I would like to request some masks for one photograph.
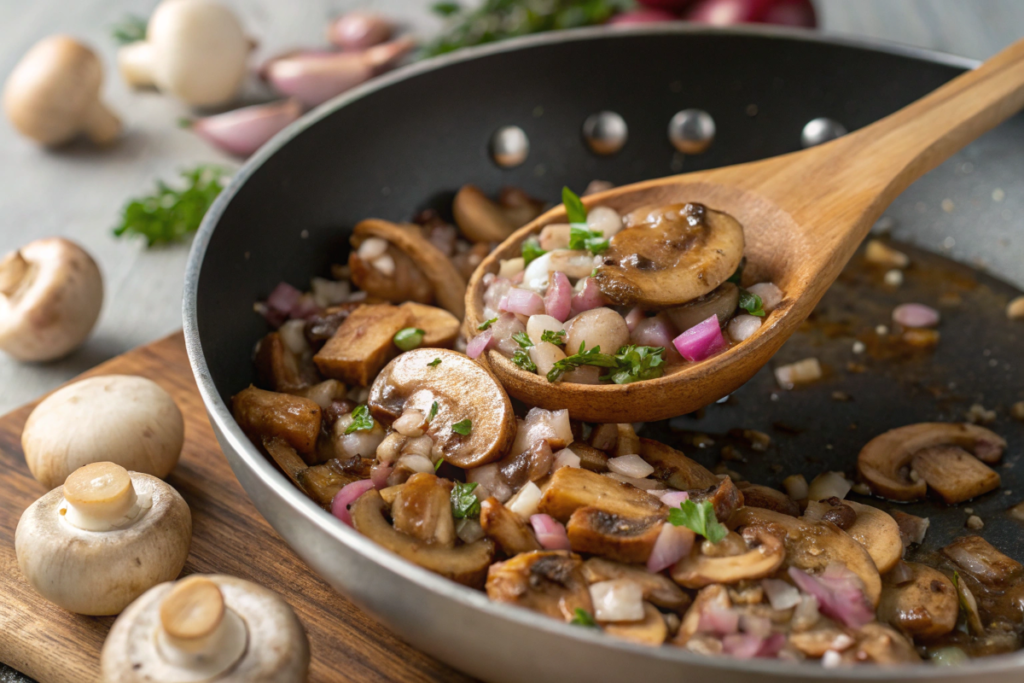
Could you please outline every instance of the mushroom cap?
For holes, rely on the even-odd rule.
[[[39,41],[25,54],[8,77],[3,94],[5,112],[15,128],[24,135],[47,145],[57,145],[68,141],[82,131],[84,119],[98,100],[103,74],[101,61],[91,49],[67,35],[54,35]]]
[[[174,489],[160,479],[143,473],[130,472],[132,483],[139,497],[149,496],[152,505],[134,523],[122,529],[100,532],[86,531],[73,526],[59,513],[64,497],[63,486],[59,486],[36,501],[21,516],[16,530],[15,544],[19,567],[30,584],[46,599],[72,612],[90,615],[116,615],[151,586],[175,578],[183,568],[190,546],[192,527],[189,507]]]
[[[23,259],[22,267],[26,266],[15,290],[4,296],[0,294],[0,349],[20,361],[47,361],[66,355],[86,338],[99,316],[103,298],[102,276],[96,262],[80,246],[64,238],[48,238],[34,241],[4,259],[0,269],[13,265],[11,260]]]
[[[32,411],[22,434],[22,444],[28,466],[34,477],[48,487],[60,486],[71,473],[87,464],[106,461],[117,463],[127,469],[164,478],[178,462],[184,439],[184,422],[180,411],[168,393],[155,383],[143,377],[120,375],[105,375],[78,381],[51,394]]]
[[[230,669],[216,678],[219,683],[275,683],[281,681],[306,681],[310,656],[308,639],[302,625],[288,604],[276,593],[251,582],[225,575],[205,575],[206,579],[217,585],[227,608],[236,613],[246,625],[248,642],[240,660]],[[177,584],[169,582],[152,587],[122,613],[109,632],[101,654],[102,679],[107,683],[158,683],[189,680],[189,670],[170,664],[160,654],[156,633],[162,628],[160,614],[163,601]]]
[[[209,0],[165,0],[155,10],[148,24],[147,41],[152,47],[153,80],[158,87],[193,106],[214,106],[227,103],[236,96],[246,72],[246,65],[251,46],[236,15],[226,7]]]

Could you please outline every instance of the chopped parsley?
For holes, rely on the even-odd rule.
[[[418,348],[422,343],[425,335],[425,331],[421,329],[408,327],[410,328],[404,328],[395,333],[393,340],[396,346],[403,351],[409,351]]]
[[[526,349],[530,348],[534,345],[532,341],[526,333],[522,331],[520,331],[513,334],[512,338],[521,348]]]
[[[531,237],[523,242],[522,249],[522,256],[524,260],[524,266],[528,265],[534,260],[542,256],[548,252],[541,248],[539,241],[536,237]]]
[[[158,179],[154,194],[130,200],[123,209],[120,224],[113,229],[114,236],[140,235],[146,238],[147,246],[184,240],[187,236],[197,230],[205,214],[223,188],[228,170],[216,166],[202,165],[181,173],[185,185],[184,189],[174,189]]]
[[[427,419],[428,423],[434,419],[438,413],[439,405],[437,401],[434,401],[431,406]]]
[[[579,196],[567,187],[563,187],[562,194],[563,203],[566,209],[568,222],[571,224],[586,224],[587,212]]]
[[[367,406],[364,404],[356,407],[351,413],[352,421],[345,430],[345,434],[350,434],[356,431],[365,431],[372,430],[375,425],[374,419],[370,414]]]
[[[531,372],[537,372],[537,367],[526,350],[521,348],[515,350],[511,360],[515,364],[522,369]]]
[[[596,346],[589,350],[584,350],[585,344],[581,342],[578,353],[555,362],[553,368],[546,374],[549,382],[558,381],[564,373],[585,365],[609,368],[618,368],[618,362],[614,356],[600,353],[600,346]]]
[[[629,345],[621,348],[615,356],[619,368],[601,379],[617,384],[626,384],[638,381],[658,378],[664,374],[664,348],[659,347]]]
[[[598,625],[592,615],[582,608],[576,608],[574,612],[574,616],[569,623],[574,625],[592,628],[598,628]]]
[[[466,419],[459,422],[452,424],[451,428],[453,432],[465,436],[470,435],[472,428],[472,423],[470,419]]]
[[[763,308],[763,303],[761,298],[757,295],[753,294],[746,290],[741,288],[739,291],[739,296],[738,303],[739,307],[745,310],[751,315],[761,317],[765,317],[766,313]]]
[[[551,343],[558,345],[564,345],[566,342],[566,336],[567,334],[565,330],[560,330],[556,331],[550,330],[544,330],[542,334],[541,341]]]
[[[435,463],[434,468],[434,469],[436,473],[444,462],[444,458],[441,458]]]
[[[492,324],[494,324],[499,318],[495,317],[482,322],[477,328],[478,331],[484,331],[490,328]]]
[[[668,521],[675,526],[684,526],[714,543],[718,543],[728,535],[728,529],[718,521],[715,515],[713,504],[709,501],[703,501],[697,504],[692,500],[684,500],[679,507],[670,509],[668,517]]]
[[[605,252],[609,247],[609,242],[600,231],[589,230],[585,224],[572,224],[570,230],[570,235],[569,248],[573,250],[586,250],[596,255]]]
[[[478,485],[477,483],[467,483],[455,481],[450,497],[453,517],[459,519],[479,517],[481,509],[480,502],[474,492]]]
[[[435,368],[442,362],[441,358],[435,358],[435,359],[428,363],[427,365]]]
[[[461,11],[461,7],[458,3],[452,2],[438,2],[431,6],[431,11],[441,17],[448,17]]]

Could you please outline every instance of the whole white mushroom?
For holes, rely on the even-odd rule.
[[[184,421],[180,411],[169,394],[157,384],[146,378],[123,375],[107,375],[84,379],[61,388],[42,401],[29,416],[22,433],[22,444],[27,464],[34,477],[49,488],[60,486],[71,473],[86,465],[97,462],[110,461],[130,470],[164,478],[176,466],[184,441]]]
[[[21,361],[48,361],[64,356],[82,343],[91,331],[100,313],[103,299],[102,275],[96,263],[86,251],[72,241],[62,238],[47,238],[34,241],[0,259],[0,350]]]
[[[288,604],[276,593],[247,581],[226,575],[193,575],[176,582],[155,586],[133,603],[117,620],[108,635],[101,654],[101,670],[104,683],[178,683],[184,681],[216,681],[220,683],[285,683],[306,681],[310,657],[308,639],[301,624]]]
[[[235,14],[224,6],[209,0],[164,0],[155,10],[147,26],[146,40],[129,44],[121,48],[118,54],[118,65],[124,79],[134,87],[155,87],[193,106],[209,107],[228,103],[236,97],[246,74],[246,63],[252,46]]]
[[[21,516],[15,533],[15,546],[19,567],[27,580],[44,598],[72,612],[88,615],[117,615],[149,587],[176,578],[183,568],[189,551],[192,529],[190,510],[182,497],[168,484],[150,475],[128,471],[114,463],[102,462],[83,467],[68,477],[67,482],[39,498]]]

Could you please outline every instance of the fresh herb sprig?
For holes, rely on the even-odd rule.
[[[765,317],[766,313],[763,307],[763,301],[759,296],[741,288],[740,287],[738,303],[739,307],[747,311],[748,314],[760,317]]]
[[[471,419],[466,419],[451,425],[452,432],[459,434],[463,436],[467,436],[471,433],[472,427]]]
[[[540,245],[539,240],[535,237],[530,237],[523,242],[521,253],[524,260],[524,267],[529,265],[532,261],[548,253]]]
[[[525,331],[520,331],[513,334],[512,338],[522,349],[527,349],[535,345],[534,344]]]
[[[599,627],[593,616],[587,611],[581,608],[576,608],[572,619],[569,623],[574,625],[592,628],[599,628]]]
[[[439,365],[441,364],[442,360],[441,358],[436,358],[426,364],[429,366],[433,368],[435,368]]]
[[[478,325],[477,328],[478,331],[485,331],[491,327],[499,318],[495,317],[490,319],[486,320]]]
[[[375,422],[366,405],[364,404],[356,407],[352,412],[352,422],[345,428],[345,434],[350,434],[356,431],[366,431],[371,430],[375,427]]]
[[[570,226],[570,234],[569,249],[576,250],[586,250],[596,255],[602,253],[608,249],[610,245],[609,240],[604,238],[604,234],[600,231],[589,230],[585,225],[581,226],[574,224]]]
[[[148,246],[179,241],[196,231],[210,206],[223,189],[225,177],[229,171],[218,166],[202,165],[191,170],[183,171],[181,175],[185,182],[185,189],[175,189],[158,179],[156,193],[132,200],[123,208],[120,224],[113,229],[115,236],[140,235],[146,238]]]
[[[435,418],[438,413],[439,409],[439,405],[437,401],[435,401],[432,403],[427,419],[428,424]]]
[[[480,501],[474,492],[478,485],[477,483],[465,483],[456,481],[450,495],[452,514],[455,519],[462,519],[479,517],[481,509]]]
[[[551,343],[558,345],[564,345],[566,342],[566,338],[567,332],[564,330],[553,331],[555,330],[544,330],[542,334],[541,341]]]
[[[718,521],[715,515],[713,504],[709,501],[702,501],[698,503],[691,500],[684,500],[678,508],[669,509],[668,521],[675,526],[685,526],[713,543],[717,543],[724,539],[729,533],[728,529]]]
[[[617,384],[624,384],[661,377],[664,372],[664,348],[647,346],[629,345],[621,348],[614,356],[618,364],[618,369],[601,379],[607,381]]]
[[[618,368],[618,363],[614,356],[600,353],[600,346],[595,346],[589,350],[585,350],[585,343],[581,343],[578,352],[563,359],[556,361],[546,376],[549,382],[557,382],[565,373],[585,365],[608,368]]]
[[[569,224],[585,224],[587,217],[587,211],[580,197],[573,192],[570,188],[564,186],[562,192],[562,198],[566,211]]]

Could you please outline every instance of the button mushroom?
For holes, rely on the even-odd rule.
[[[583,573],[588,583],[622,579],[632,581],[641,587],[643,600],[672,611],[681,611],[691,604],[691,598],[666,576],[649,572],[637,566],[615,562],[594,556],[583,563]]]
[[[678,306],[708,294],[720,286],[736,271],[743,257],[744,239],[742,226],[732,217],[697,204],[674,204],[637,209],[625,217],[626,228],[614,235],[601,263],[596,270],[595,279],[602,293],[618,305],[638,305],[646,309]]]
[[[492,495],[482,502],[479,520],[485,534],[495,541],[504,553],[509,556],[542,549],[535,534],[525,522],[516,514],[510,511]]]
[[[500,459],[512,444],[516,434],[516,420],[509,398],[495,378],[485,369],[462,354],[450,350],[422,348],[404,353],[384,367],[371,387],[368,404],[375,418],[389,426],[407,410],[417,410],[423,415],[435,413],[424,433],[434,440],[434,449],[440,452],[447,462],[461,468],[477,467]],[[464,433],[455,430],[454,425],[466,425]]]
[[[603,631],[608,635],[637,644],[657,647],[663,644],[668,636],[668,627],[665,619],[659,611],[651,604],[643,602],[644,616],[642,620],[634,622],[611,622],[603,625]]]
[[[493,243],[502,242],[518,228],[537,217],[541,212],[543,204],[533,199],[521,190],[510,188],[503,188],[498,203],[493,202],[478,188],[472,185],[464,185],[453,199],[452,210],[454,218],[465,238],[477,243]]]
[[[649,559],[664,523],[664,515],[658,514],[644,517],[618,514],[593,507],[581,507],[573,512],[566,525],[566,529],[571,548],[577,552],[598,555],[624,563],[645,563]]]
[[[916,563],[904,563],[903,571],[890,573],[884,576],[881,598],[878,608],[878,617],[909,636],[927,639],[933,639],[951,632],[956,625],[959,613],[959,606],[956,589],[951,581],[939,571],[925,565]]]
[[[71,473],[90,463],[109,461],[128,469],[162,478],[166,477],[178,462],[184,439],[184,422],[180,411],[169,394],[157,384],[146,378],[123,375],[105,375],[78,381],[55,392],[40,403],[29,416],[22,434],[22,445],[27,464],[34,477],[49,488],[60,486]]]
[[[41,497],[22,514],[16,530],[15,545],[19,567],[27,580],[44,598],[72,612],[90,615],[114,615],[120,612],[144,591],[158,583],[174,579],[183,568],[190,546],[192,527],[189,507],[177,492],[161,480],[146,474],[128,471],[115,463],[101,462],[88,465],[71,474],[65,483]]]
[[[849,501],[833,500],[843,508],[850,511],[852,518],[848,524],[839,524],[830,513],[837,507],[829,507],[829,501],[810,501],[804,515],[806,519],[817,521],[824,519],[835,523],[868,551],[880,574],[887,574],[897,563],[903,555],[903,545],[899,525],[891,515],[872,506]]]
[[[539,507],[539,512],[547,514],[564,523],[569,521],[574,512],[581,508],[595,508],[630,520],[643,520],[653,517],[665,518],[668,509],[658,498],[633,486],[584,469],[567,467],[556,470],[545,488]]]
[[[92,329],[99,315],[103,299],[102,276],[94,260],[77,244],[62,238],[48,238],[31,242],[19,250],[6,255],[0,263],[0,350],[21,361],[48,361],[64,356],[82,343]]]
[[[164,583],[149,590],[129,607],[115,622],[108,635],[101,654],[102,680],[112,683],[177,683],[183,681],[217,681],[225,683],[275,683],[279,681],[306,681],[310,657],[308,639],[302,626],[289,605],[276,593],[244,580],[225,575],[193,575],[174,583]]]
[[[534,551],[520,554],[504,562],[496,563],[489,568],[485,590],[492,601],[517,605],[569,623],[576,615],[576,610],[581,609],[590,614],[594,612],[593,605],[587,585],[581,570],[582,561],[579,556],[567,551]]]
[[[858,457],[858,473],[876,495],[896,501],[910,501],[922,499],[925,495],[927,486],[923,479],[912,480],[909,473],[909,467],[914,457],[919,451],[936,446],[947,445],[957,446],[971,452],[982,462],[991,463],[998,462],[1006,445],[1005,440],[985,428],[970,424],[940,423],[919,423],[891,430],[876,437],[863,447]]]
[[[710,544],[711,548],[706,547],[708,543],[695,544],[689,556],[683,558],[671,569],[672,578],[681,585],[688,588],[700,588],[713,584],[734,584],[740,581],[759,579],[771,575],[781,566],[785,558],[786,550],[782,541],[766,529],[751,527],[744,530],[742,539],[745,543],[746,551],[737,554],[718,556],[706,554],[715,544]]]
[[[96,144],[104,145],[113,142],[121,132],[121,121],[100,100],[103,70],[100,60],[90,48],[67,36],[55,35],[44,39],[33,46],[16,65],[7,80],[4,90],[4,109],[13,126],[23,135],[47,146],[62,145],[83,134]]]
[[[125,80],[134,87],[154,86],[192,106],[211,107],[225,104],[236,98],[246,73],[246,63],[252,46],[235,14],[224,6],[209,0],[164,0],[155,10],[148,24],[145,41],[130,43],[122,48],[118,55],[119,68]]]

